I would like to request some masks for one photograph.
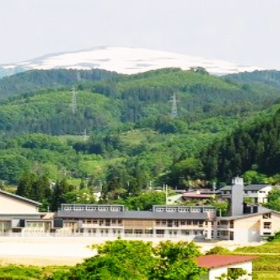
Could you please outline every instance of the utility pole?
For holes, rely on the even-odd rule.
[[[165,203],[167,206],[168,198],[168,188],[167,184],[164,184],[165,196]]]

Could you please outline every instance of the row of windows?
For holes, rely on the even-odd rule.
[[[188,221],[182,220],[179,221],[175,220],[157,220],[156,222],[156,226],[171,227],[175,227],[188,225],[201,226],[201,228],[204,224],[204,221],[194,220],[186,220]],[[207,225],[207,222],[206,223]]]
[[[189,212],[193,213],[208,212],[214,212],[217,211],[213,208],[205,208],[201,207],[197,208],[192,207],[180,208],[173,207],[175,208],[167,207],[156,207],[155,210],[155,212],[174,212],[185,213]]]
[[[95,206],[97,207],[91,206],[78,206],[74,205],[76,206],[63,206],[63,210],[66,211],[102,211],[100,212],[106,211],[119,212],[123,210],[123,208],[119,206],[120,207],[115,206],[113,207]]]

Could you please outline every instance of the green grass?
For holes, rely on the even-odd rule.
[[[69,270],[69,267],[65,266],[61,267],[62,266],[54,266],[40,267],[32,266],[14,265],[10,265],[12,264],[5,266],[0,266],[0,280],[38,280],[42,279],[42,280],[51,275],[55,272],[63,271],[64,272]]]
[[[280,272],[270,271],[254,271],[252,275],[254,280],[280,280]]]
[[[234,251],[234,255],[235,254],[253,255],[259,257],[253,261],[253,279],[270,280],[275,280],[280,279],[280,242],[269,242],[259,246],[249,246],[238,248]]]

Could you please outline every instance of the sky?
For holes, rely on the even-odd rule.
[[[182,54],[218,59],[236,63],[241,65],[256,66],[268,69],[280,69],[280,18],[279,14],[280,6],[280,0],[0,0],[0,64],[23,61],[52,53],[74,51],[101,46],[128,47],[135,47],[172,52]]]

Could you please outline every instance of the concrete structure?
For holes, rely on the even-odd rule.
[[[218,217],[214,223],[214,238],[224,240],[231,240],[239,243],[246,242],[258,242],[264,239],[268,236],[273,235],[273,233],[280,230],[280,213],[278,212],[261,207],[259,208],[257,213],[246,214],[238,216]]]
[[[216,209],[211,206],[157,206],[153,206],[153,211],[125,211],[124,205],[83,205],[63,204],[60,211],[59,210],[55,218],[62,221],[61,230],[66,234],[79,234],[85,236],[108,236],[115,237],[119,236],[126,237],[148,237],[181,238],[185,237],[200,238],[206,238],[210,239],[212,231],[211,222],[216,218]]]
[[[248,280],[252,280],[252,260],[257,258],[253,256],[244,256],[224,255],[207,255],[196,258],[196,261],[199,267],[207,268],[207,272],[203,275],[202,275],[201,279],[210,280],[216,280],[223,275],[227,276],[230,272],[230,270],[243,269],[247,273],[240,277],[240,280],[244,279]]]

